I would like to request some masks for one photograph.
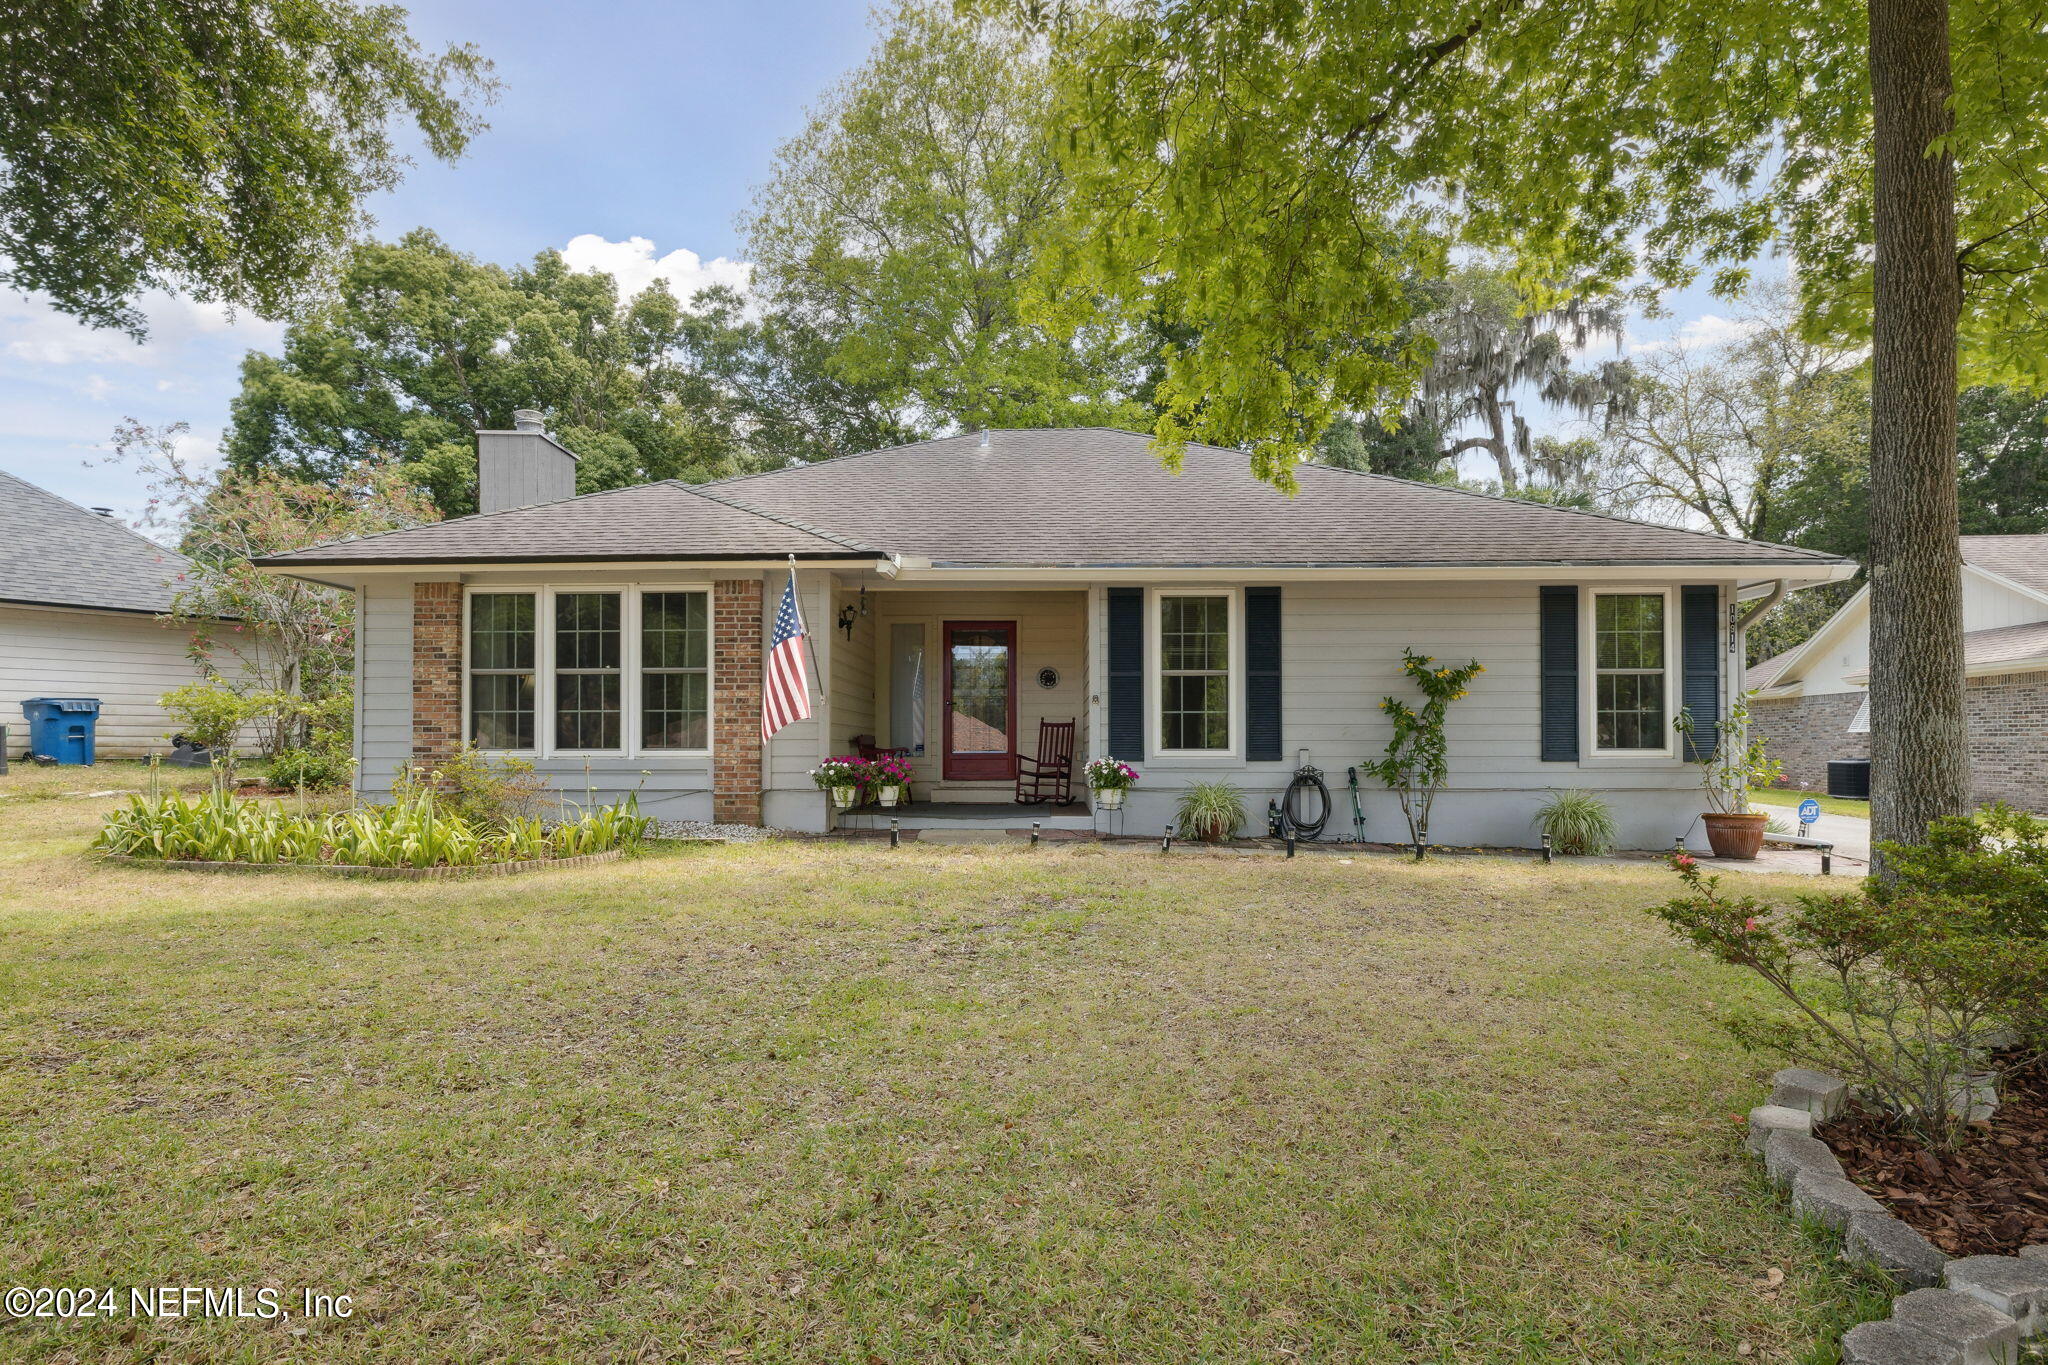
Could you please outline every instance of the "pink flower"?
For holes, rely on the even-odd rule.
[[[1758,922],[1757,918],[1752,916],[1745,920],[1744,929],[1745,933],[1755,932],[1758,926]]]
[[[1696,865],[1696,860],[1689,855],[1681,854],[1674,857],[1673,864],[1680,872],[1692,870]]]

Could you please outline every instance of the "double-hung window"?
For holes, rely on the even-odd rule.
[[[709,614],[707,596],[704,592],[647,592],[641,597],[641,686],[642,746],[648,749],[699,750],[708,748],[709,708]]]
[[[528,750],[535,748],[536,673],[536,630],[535,599],[532,593],[477,593],[469,597],[469,639],[466,654],[469,664],[469,741],[481,749]]]
[[[1165,753],[1223,752],[1232,749],[1234,600],[1230,593],[1204,594],[1161,594],[1157,599],[1158,666],[1155,695],[1159,752]]]
[[[545,589],[521,592],[477,592],[469,595],[467,662],[467,740],[481,749],[559,754],[707,751],[710,747],[711,659],[709,594],[704,590]]]
[[[1593,724],[1596,752],[1669,752],[1672,742],[1669,724],[1668,599],[1663,592],[1594,593],[1593,600]]]
[[[620,592],[565,592],[554,595],[554,748],[558,751],[605,751],[623,748],[623,638]]]

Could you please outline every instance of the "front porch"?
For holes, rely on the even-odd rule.
[[[901,752],[915,770],[910,804],[893,810],[872,806],[834,814],[835,826],[886,830],[892,815],[902,828],[1011,829],[1090,830],[1094,827],[1079,769],[1091,751],[1090,591],[898,588],[876,575],[846,575],[833,583],[831,619],[811,624],[814,633],[831,632],[826,658],[824,756],[855,753],[864,745]],[[1044,723],[1072,723],[1074,776],[1067,803],[1016,803],[1019,755],[1036,757]]]

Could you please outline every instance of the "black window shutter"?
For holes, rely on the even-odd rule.
[[[1720,736],[1715,724],[1721,719],[1719,690],[1720,589],[1717,585],[1685,585],[1681,590],[1681,609],[1682,703],[1691,713],[1694,729],[1690,742],[1681,740],[1681,757],[1705,762],[1714,756]]]
[[[1107,591],[1108,662],[1107,735],[1110,756],[1132,762],[1145,758],[1144,727],[1144,590],[1136,587],[1109,587]]]
[[[1281,589],[1277,586],[1248,587],[1244,590],[1246,666],[1246,757],[1248,761],[1277,761],[1282,758],[1283,736],[1282,698]]]
[[[1580,753],[1579,718],[1579,587],[1570,585],[1546,585],[1539,588],[1539,674],[1541,759],[1546,762],[1577,762]]]

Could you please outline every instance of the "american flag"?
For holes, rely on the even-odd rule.
[[[810,718],[811,710],[806,672],[805,629],[795,590],[795,575],[791,572],[775,620],[770,649],[767,657],[762,713],[762,734],[764,741],[793,721]]]

